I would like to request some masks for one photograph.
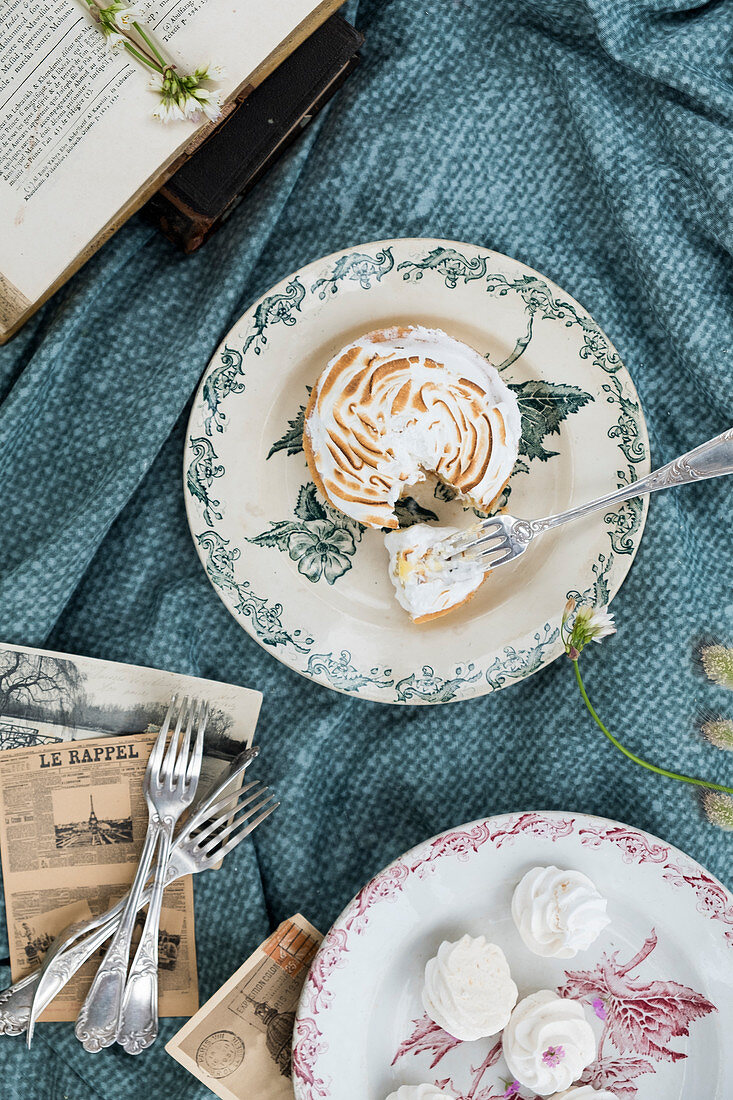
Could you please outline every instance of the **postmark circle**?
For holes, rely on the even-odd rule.
[[[213,1033],[201,1042],[196,1053],[196,1064],[214,1079],[226,1078],[238,1069],[244,1058],[245,1051],[244,1042],[234,1033],[227,1030],[222,1030]]]

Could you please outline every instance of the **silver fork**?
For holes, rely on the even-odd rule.
[[[153,1044],[158,1034],[158,948],[160,917],[166,881],[166,873],[176,822],[194,799],[201,768],[204,734],[208,718],[208,704],[199,702],[195,712],[197,731],[193,752],[189,751],[194,712],[193,705],[182,747],[173,765],[178,730],[174,735],[159,776],[153,778],[146,793],[149,806],[160,818],[158,854],[149,906],[140,941],[125,985],[117,1035],[117,1040],[129,1054],[136,1054]],[[169,761],[173,764],[172,770],[166,767]]]
[[[69,949],[72,943],[113,920],[115,929],[129,897],[129,890],[116,904],[100,915],[71,924],[57,935],[45,955],[41,966],[0,993],[0,1034],[20,1034],[28,1026],[27,1044],[30,1049],[35,1023],[42,1009],[36,1011],[34,999],[39,984],[56,957]],[[259,747],[253,746],[237,756],[225,775],[206,799],[200,802],[194,819],[190,818],[174,842],[171,852],[173,857],[179,845],[186,842],[188,832],[194,820],[201,821],[213,804],[234,781],[240,779],[249,765],[259,754]],[[150,889],[146,888],[141,906],[149,901]],[[30,1005],[30,1019],[27,1020],[26,1009]]]
[[[164,832],[170,836],[175,822],[185,807],[189,805],[196,790],[184,782],[194,758],[189,759],[194,710],[186,698],[180,707],[174,697],[163,725],[151,752],[144,779],[143,787],[149,811],[149,824],[138,868],[122,918],[96,975],[77,1019],[75,1032],[85,1049],[95,1053],[115,1042],[119,1025],[131,943],[140,896],[145,886],[158,843]],[[202,727],[196,745],[199,771],[204,732]],[[179,753],[178,748],[184,718],[188,718],[183,744]],[[167,737],[174,714],[176,719],[174,731],[166,750]]]
[[[254,749],[250,758],[236,766],[182,828],[172,848],[166,874],[166,886],[188,874],[196,874],[214,867],[280,805],[270,790],[257,780],[227,794],[225,789],[239,779],[258,750]],[[73,925],[63,934],[72,945],[60,950],[46,968],[39,969],[4,992],[5,1002],[0,1005],[0,1031],[6,1034],[20,1034],[29,1024],[29,1017],[37,1018],[76,972],[113,933],[119,922],[125,899],[94,921],[81,922],[87,926]],[[148,887],[140,897],[139,908],[148,903],[153,888]],[[80,935],[89,932],[81,942],[74,942]]]
[[[116,904],[100,915],[70,924],[58,934],[45,954],[41,966],[0,993],[0,1034],[6,1034],[4,1008],[11,994],[18,993],[30,983],[36,986],[57,955],[69,948],[72,943],[121,914],[125,907],[130,891],[120,898]],[[171,851],[171,858],[180,844],[184,843],[194,820],[202,820],[215,801],[220,798],[229,786],[242,777],[251,763],[260,753],[259,746],[251,746],[237,756],[210,794],[197,804],[195,816],[189,819],[174,841]],[[32,1011],[28,1027],[29,1037],[33,1030],[35,1019]]]
[[[492,517],[438,543],[446,560],[453,561],[464,555],[466,561],[485,564],[485,570],[492,570],[513,560],[523,554],[535,537],[551,529],[631,498],[649,494],[658,490],[733,473],[733,427],[727,431],[631,484],[590,502],[553,516],[535,520],[519,519],[507,514]]]

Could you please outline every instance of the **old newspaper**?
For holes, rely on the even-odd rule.
[[[310,964],[321,942],[321,934],[298,914],[281,924],[225,984],[175,1036],[165,1049],[222,1100],[293,1100],[290,1051],[296,1007]]]
[[[65,741],[0,753],[0,840],[12,976],[14,981],[38,965],[55,935],[73,921],[103,912],[126,892],[134,876],[147,827],[148,813],[142,789],[144,772],[155,733],[70,742]],[[198,1006],[192,887],[190,876],[166,888],[160,930],[160,1014],[164,1016],[190,1015]],[[101,956],[90,959],[41,1016],[43,1020],[75,1020]]]

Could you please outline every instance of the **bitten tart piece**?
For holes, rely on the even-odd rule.
[[[483,512],[489,511],[507,483],[518,455],[521,421],[517,399],[496,370],[478,352],[440,330],[409,325],[370,332],[341,350],[326,366],[311,393],[304,420],[304,448],[311,475],[325,498],[345,514],[370,528],[398,528],[394,507],[404,490],[432,473],[453,489],[461,500]]]
[[[416,524],[402,530],[388,532],[385,536],[385,543],[389,556],[389,574],[395,589],[396,598],[415,623],[422,624],[443,615],[465,604],[479,588],[487,574],[480,563],[461,558],[449,562],[446,557],[448,551],[442,541],[458,531],[455,527],[437,527],[426,524]]]

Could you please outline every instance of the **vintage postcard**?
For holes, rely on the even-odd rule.
[[[173,693],[209,701],[210,713],[206,736],[206,757],[199,786],[203,794],[223,771],[230,760],[252,743],[262,698],[261,693],[246,688],[145,667],[45,651],[0,643],[0,750],[149,732],[160,729]]]
[[[155,733],[87,740],[51,742],[0,754],[0,845],[13,982],[40,964],[53,938],[70,923],[105,911],[126,892],[135,874],[148,823],[148,812],[141,785]],[[166,888],[159,937],[160,973],[160,1014],[164,1016],[190,1015],[198,1006],[192,882],[189,876]],[[58,995],[40,1019],[47,1020],[75,1020],[102,954],[90,960]],[[143,913],[137,918],[141,929]]]
[[[291,1065],[291,1044],[296,1008],[308,970],[322,939],[321,934],[298,913],[281,924],[225,984],[166,1045],[166,1051],[223,1100],[292,1100]]]

